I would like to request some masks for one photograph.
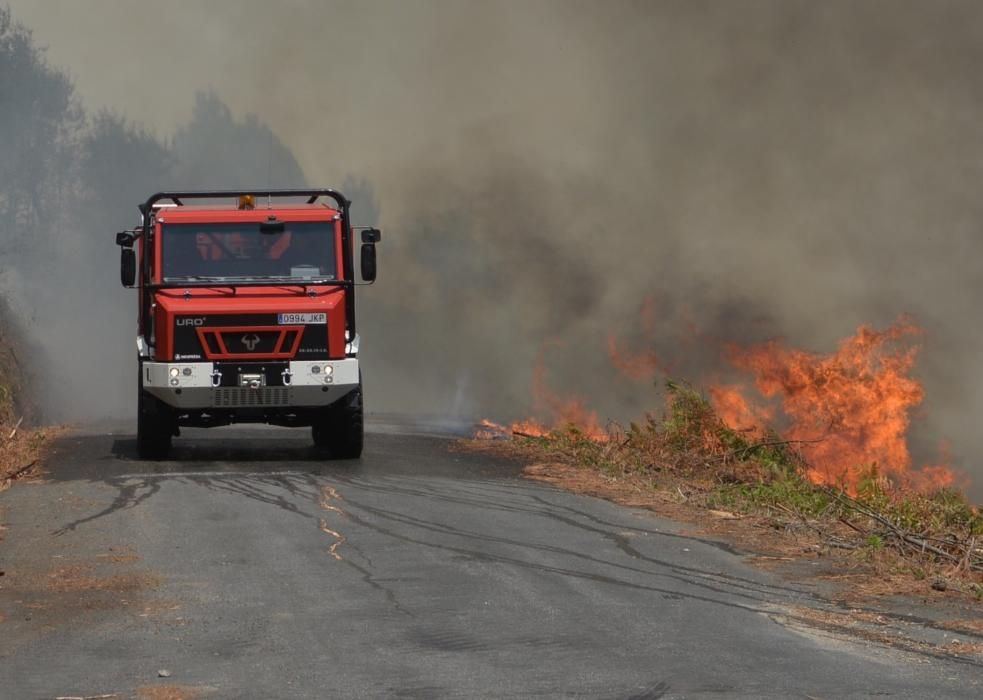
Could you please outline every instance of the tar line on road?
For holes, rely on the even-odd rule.
[[[172,460],[156,463],[137,461],[132,434],[78,434],[62,439],[47,461],[44,482],[20,484],[0,495],[5,538],[0,545],[0,698],[53,698],[61,696],[268,698],[383,697],[479,697],[716,698],[981,697],[980,666],[835,636],[795,623],[794,609],[818,604],[812,591],[752,568],[725,546],[689,537],[675,524],[651,514],[521,480],[519,464],[459,449],[454,440],[377,425],[359,461],[328,462],[313,451],[303,431],[248,429],[191,432],[177,440]]]

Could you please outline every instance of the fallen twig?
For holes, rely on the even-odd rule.
[[[26,465],[21,467],[4,477],[5,480],[11,480],[15,479],[35,466],[38,460],[33,460]]]

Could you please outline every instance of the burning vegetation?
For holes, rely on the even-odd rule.
[[[706,395],[691,386],[665,378],[665,408],[661,416],[650,414],[626,426],[611,422],[605,426],[580,397],[561,397],[546,385],[542,353],[535,371],[534,389],[540,417],[503,426],[484,420],[476,435],[481,438],[511,437],[510,449],[529,459],[592,468],[611,478],[632,481],[641,487],[696,492],[702,505],[791,517],[822,537],[825,544],[840,549],[890,548],[906,558],[947,566],[947,573],[969,576],[978,595],[983,596],[983,517],[957,489],[955,472],[946,464],[915,465],[907,443],[912,414],[925,395],[913,372],[922,330],[905,317],[883,330],[861,327],[828,355],[794,349],[777,340],[751,345],[725,344],[721,359],[736,381],[707,383]],[[615,339],[608,340],[610,362],[624,375],[642,382],[666,373],[655,352],[627,353]]]
[[[741,392],[740,387],[711,387],[712,402],[726,424],[733,428],[761,426],[780,419],[782,437],[800,448],[807,478],[814,483],[837,486],[854,494],[866,474],[873,469],[896,485],[926,491],[953,486],[953,473],[947,466],[927,466],[914,470],[906,439],[912,410],[923,401],[923,386],[911,376],[918,348],[909,342],[920,335],[922,331],[906,318],[882,331],[861,326],[855,335],[842,341],[835,352],[825,355],[790,349],[776,341],[748,348],[729,347],[727,355],[734,367],[750,375],[759,396],[779,404],[767,406]]]
[[[728,344],[723,354],[730,369],[742,374],[745,381],[734,383],[709,383],[706,404],[724,428],[748,442],[774,436],[795,449],[805,478],[815,484],[833,486],[852,494],[872,471],[896,487],[926,492],[955,486],[954,472],[945,464],[915,467],[906,441],[912,412],[924,399],[923,387],[911,374],[919,348],[913,342],[923,332],[906,317],[882,331],[862,326],[856,334],[842,341],[834,353],[822,354],[793,349],[776,340],[746,347]],[[543,351],[534,370],[533,390],[539,418],[529,418],[506,427],[484,420],[478,430],[482,437],[493,437],[512,434],[524,437],[544,437],[558,431],[573,430],[591,440],[605,444],[623,430],[614,423],[606,427],[580,396],[560,396],[547,385]],[[615,337],[608,340],[609,355],[615,368],[633,380],[646,381],[666,372],[654,351],[630,354],[620,349]],[[670,404],[679,392],[670,389]],[[703,446],[712,452],[710,443]]]

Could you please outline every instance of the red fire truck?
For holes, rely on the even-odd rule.
[[[122,286],[138,289],[139,307],[136,344],[139,373],[137,405],[137,442],[140,458],[164,459],[181,426],[209,427],[248,422],[288,426],[311,426],[314,443],[334,459],[359,458],[363,445],[363,399],[355,309],[355,277],[350,202],[339,192],[329,189],[303,190],[160,192],[140,204],[142,219],[139,227],[115,234],[120,249]],[[360,271],[363,284],[376,280],[376,244],[382,236],[377,228],[361,229]]]

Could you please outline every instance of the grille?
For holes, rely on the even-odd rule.
[[[265,326],[210,326],[195,328],[199,341],[208,359],[250,359],[260,356],[275,359],[290,359],[296,355],[304,330],[303,326],[278,325],[273,327]]]
[[[289,389],[285,387],[262,387],[255,389],[244,387],[221,387],[214,389],[213,406],[222,408],[249,407],[286,406],[289,402]]]

